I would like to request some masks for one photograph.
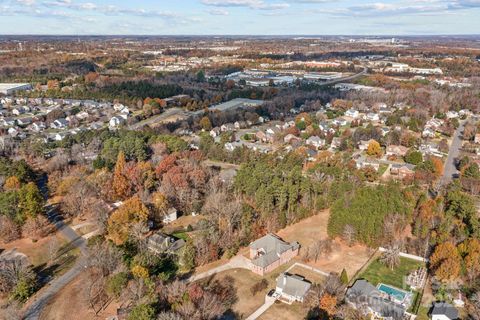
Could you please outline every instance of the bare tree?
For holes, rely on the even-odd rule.
[[[347,243],[350,246],[352,246],[355,241],[356,232],[353,226],[349,224],[348,224],[344,226],[343,234],[343,238]]]
[[[85,296],[85,299],[90,307],[96,316],[108,304],[109,300],[108,294],[106,293],[105,286],[105,282],[106,278],[99,273],[91,272],[88,278],[84,292]]]
[[[380,258],[381,262],[388,267],[393,270],[394,268],[400,264],[400,255],[399,255],[401,251],[400,247],[397,243],[393,245],[389,246],[385,252],[384,252]]]
[[[95,268],[99,270],[103,276],[107,276],[117,269],[120,264],[121,260],[121,254],[118,249],[115,248],[105,242],[106,243],[97,243],[91,246],[88,251],[87,262],[88,260],[89,267]]]
[[[49,263],[51,263],[56,259],[58,252],[59,247],[58,240],[55,236],[48,242],[48,251]]]

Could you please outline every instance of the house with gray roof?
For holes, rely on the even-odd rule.
[[[147,248],[156,254],[169,253],[174,253],[178,251],[185,246],[185,241],[182,239],[177,239],[173,237],[160,232],[159,232],[152,235],[147,238]]]
[[[406,312],[405,307],[391,300],[383,293],[365,279],[359,279],[347,290],[346,297],[347,302],[359,310],[361,310],[366,314],[372,314],[377,318],[388,320],[402,320]]]
[[[435,303],[434,303],[431,315],[432,320],[454,320],[459,319],[459,316],[458,311],[455,307],[448,303],[444,302],[437,302]]]
[[[311,283],[305,280],[305,278],[298,275],[293,275],[286,273],[282,273],[276,280],[276,293],[280,295],[280,299],[288,303],[292,303],[296,301],[303,302],[306,295],[310,289]]]
[[[298,255],[300,246],[298,242],[288,243],[284,241],[276,235],[270,233],[250,244],[250,255],[251,263],[250,267],[253,272],[263,276],[263,275],[288,262],[294,257]]]

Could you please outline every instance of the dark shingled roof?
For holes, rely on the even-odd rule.
[[[449,304],[445,302],[436,302],[438,303],[434,303],[434,306],[432,311],[432,315],[444,315],[450,319],[453,320],[458,319],[458,311],[456,308]]]

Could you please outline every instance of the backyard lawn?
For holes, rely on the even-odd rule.
[[[375,286],[381,283],[392,285],[398,288],[406,289],[404,286],[404,278],[411,272],[425,265],[424,263],[409,259],[400,257],[400,264],[395,268],[393,270],[387,267],[378,260],[374,260],[368,267],[359,277],[367,280]]]

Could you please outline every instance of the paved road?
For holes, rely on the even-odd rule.
[[[34,300],[25,312],[23,318],[23,319],[28,320],[35,320],[39,319],[42,312],[44,308],[57,293],[64,287],[69,283],[79,274],[84,270],[86,264],[82,256],[77,262],[70,270],[58,278],[57,278],[50,283],[46,285],[48,287],[44,289],[39,295],[34,296]]]
[[[61,276],[46,284],[46,288],[42,289],[39,293],[33,296],[33,301],[26,310],[22,319],[29,320],[38,320],[44,308],[52,298],[55,295],[65,286],[84,270],[86,263],[84,256],[87,252],[86,243],[85,239],[79,235],[69,226],[63,221],[56,210],[55,206],[50,205],[46,207],[46,215],[49,220],[66,239],[70,241],[73,246],[80,249],[81,254],[76,263],[71,269]],[[48,198],[47,177],[45,176],[40,179],[38,183],[40,190],[45,198]]]
[[[444,167],[444,172],[441,178],[437,187],[437,190],[447,185],[458,175],[458,171],[456,167],[456,159],[459,157],[460,149],[462,145],[462,136],[464,128],[466,122],[462,121],[456,131],[455,131],[446,161]]]

